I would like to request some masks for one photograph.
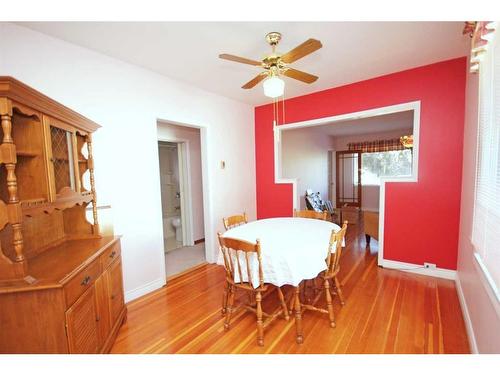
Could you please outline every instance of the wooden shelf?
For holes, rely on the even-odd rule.
[[[41,153],[33,151],[21,150],[17,150],[16,153],[17,156],[24,157],[36,157],[41,155]]]
[[[27,200],[21,200],[21,206],[24,216],[31,217],[44,214],[50,214],[57,210],[60,211],[85,203],[89,203],[93,197],[92,193],[84,190],[82,193],[64,197],[58,196],[54,202],[48,202],[48,200],[44,198],[31,199]]]
[[[42,204],[47,203],[47,199],[42,197],[40,198],[28,199],[24,200],[20,200],[20,203],[22,207],[30,206],[38,204]]]

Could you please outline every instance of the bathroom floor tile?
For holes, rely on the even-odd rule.
[[[177,241],[175,237],[168,237],[164,239],[164,246],[165,252],[169,252],[171,251],[182,247],[182,241]]]
[[[193,246],[181,247],[177,249],[168,251],[165,253],[166,271],[166,276],[169,277],[190,268],[202,263],[205,262],[205,243],[200,243]]]

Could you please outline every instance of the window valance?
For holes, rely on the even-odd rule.
[[[349,143],[348,144],[348,151],[371,152],[378,152],[393,151],[404,150],[405,148],[399,137],[394,139],[381,140]]]

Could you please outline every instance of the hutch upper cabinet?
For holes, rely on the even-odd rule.
[[[123,294],[120,239],[114,236],[102,236],[99,231],[97,212],[91,135],[100,126],[9,76],[0,78],[0,353],[93,353],[109,351],[120,326],[127,317]],[[86,216],[87,207],[91,217],[90,223]]]

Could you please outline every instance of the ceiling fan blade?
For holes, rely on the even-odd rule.
[[[245,58],[239,57],[234,55],[226,54],[221,54],[220,53],[219,58],[232,61],[246,64],[251,65],[257,66],[261,66],[262,64],[261,62]]]
[[[250,89],[254,87],[266,78],[267,74],[266,72],[262,72],[244,85],[241,87],[244,89]]]
[[[290,51],[281,56],[281,60],[286,63],[291,63],[317,50],[322,47],[321,41],[314,39],[309,39]]]
[[[283,75],[309,84],[315,82],[318,78],[317,76],[298,70],[292,68],[288,68],[287,70],[283,72]]]

